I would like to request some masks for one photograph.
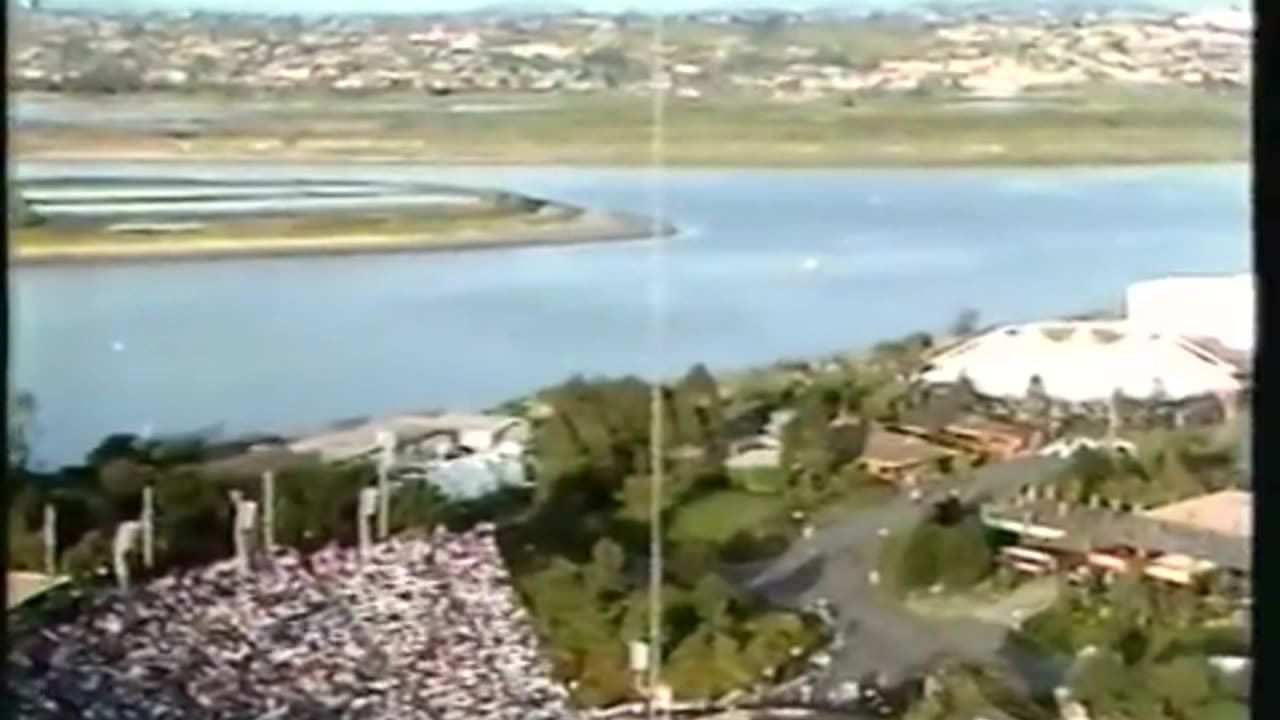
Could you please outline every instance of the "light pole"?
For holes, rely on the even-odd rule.
[[[263,473],[261,480],[262,486],[261,490],[262,502],[263,539],[264,547],[268,556],[271,557],[275,547],[274,523],[275,497],[275,477],[273,472],[269,470]]]
[[[396,436],[388,431],[380,431],[378,435],[379,454],[377,471],[378,475],[377,482],[378,501],[377,508],[377,540],[386,540],[389,534],[389,522],[390,500],[389,477],[395,457]]]
[[[154,566],[154,488],[149,484],[142,490],[142,509],[141,516],[142,550],[143,564],[145,568],[150,569]]]
[[[46,502],[43,509],[43,525],[42,532],[44,548],[44,563],[45,573],[51,577],[57,574],[56,560],[57,554],[57,535],[56,531],[57,517],[56,507],[50,502]]]
[[[377,511],[377,505],[379,501],[379,491],[377,487],[366,487],[361,489],[358,497],[357,518],[359,556],[362,563],[365,558],[372,544],[370,528],[370,521]]]

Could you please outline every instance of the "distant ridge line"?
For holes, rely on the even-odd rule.
[[[1053,0],[873,0],[842,2],[823,0],[799,5],[781,0],[737,4],[730,0],[708,2],[672,0],[652,5],[642,0],[588,0],[584,2],[497,2],[465,7],[469,0],[453,0],[456,6],[425,11],[406,1],[402,9],[378,9],[379,3],[345,1],[346,9],[294,0],[297,5],[277,4],[278,12],[263,12],[260,5],[244,0],[27,0],[22,4],[31,11],[80,12],[91,14],[200,14],[275,17],[306,16],[312,17],[331,16],[369,17],[373,16],[440,17],[542,17],[581,14],[623,16],[648,16],[661,12],[671,16],[707,14],[758,15],[767,14],[841,16],[855,17],[876,14],[944,14],[950,16],[975,13],[1032,14],[1042,11],[1061,13],[1095,12],[1100,13],[1129,12],[1174,14],[1248,8],[1245,3],[1228,0]],[[399,4],[400,0],[381,0],[388,5]]]

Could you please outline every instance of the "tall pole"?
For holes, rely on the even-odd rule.
[[[394,458],[396,440],[394,435],[389,432],[380,432],[378,437],[380,449],[378,468],[377,540],[385,540],[389,534],[389,522],[390,500],[389,475]]]
[[[233,546],[237,562],[242,568],[247,568],[248,562],[248,556],[243,529],[243,496],[241,490],[231,490],[229,496],[232,506],[232,524],[231,522]]]
[[[665,465],[664,390],[661,380],[663,369],[662,362],[665,328],[665,233],[663,183],[665,106],[668,80],[663,57],[664,33],[664,17],[659,11],[654,18],[651,54],[651,84],[652,88],[651,167],[652,276],[650,280],[652,334],[654,361],[651,394],[650,470],[651,474],[649,505],[650,543],[648,640],[648,720],[656,720],[659,710],[655,695],[661,679],[663,610],[662,603],[663,573],[661,512]]]
[[[376,510],[378,490],[374,487],[365,487],[359,492],[357,507],[357,522],[359,557],[362,563],[368,553],[371,545],[370,521]]]
[[[275,480],[274,473],[270,470],[263,472],[261,492],[262,500],[263,543],[268,557],[272,555],[275,547],[274,524],[275,494]]]
[[[113,565],[119,589],[127,590],[130,584],[130,576],[128,554],[133,551],[139,530],[139,522],[135,520],[121,522],[117,527],[113,541]]]
[[[141,518],[142,544],[143,566],[149,569],[154,566],[154,488],[149,485],[142,490],[142,500],[143,504]]]
[[[57,536],[56,532],[57,514],[55,504],[46,502],[43,509],[43,527],[42,532],[44,548],[44,567],[46,575],[53,576],[57,574],[56,560],[57,556]]]

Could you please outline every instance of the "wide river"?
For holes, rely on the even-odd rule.
[[[184,431],[221,424],[226,431],[290,427],[344,417],[434,407],[482,408],[573,374],[674,371],[696,361],[726,368],[858,347],[909,331],[942,329],[962,308],[975,308],[988,320],[1020,320],[1119,305],[1127,283],[1162,274],[1236,272],[1250,268],[1248,169],[1239,165],[1144,168],[832,171],[668,170],[664,189],[672,220],[686,232],[670,242],[664,258],[665,341],[657,348],[651,317],[655,265],[648,242],[439,254],[244,260],[119,266],[31,267],[14,270],[15,386],[34,392],[39,406],[38,457],[51,463],[79,458],[101,436],[112,431]],[[596,207],[647,212],[651,189],[646,171],[572,168],[447,168],[412,166],[218,166],[31,163],[19,168],[20,175],[194,176],[239,180],[273,178],[431,180],[507,188]]]

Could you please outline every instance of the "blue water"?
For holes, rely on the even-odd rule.
[[[976,308],[989,320],[1029,319],[1120,304],[1126,283],[1169,273],[1237,272],[1250,267],[1247,169],[1241,165],[1118,169],[827,171],[697,170],[667,172],[665,192],[672,220],[687,232],[669,243],[662,275],[668,312],[662,349],[656,350],[650,311],[655,257],[648,242],[466,253],[20,269],[14,272],[15,384],[36,393],[42,430],[37,450],[46,461],[74,459],[110,430],[182,431],[224,422],[227,431],[294,426],[326,419],[431,407],[484,407],[572,374],[671,371],[697,361],[729,367],[864,346],[884,337],[944,327],[964,307]],[[498,186],[593,206],[636,211],[648,210],[650,184],[643,170],[319,166],[173,167],[163,172],[237,180],[273,178],[419,180]],[[87,174],[85,164],[23,166],[27,175]],[[157,175],[157,166],[89,165],[104,174]]]

